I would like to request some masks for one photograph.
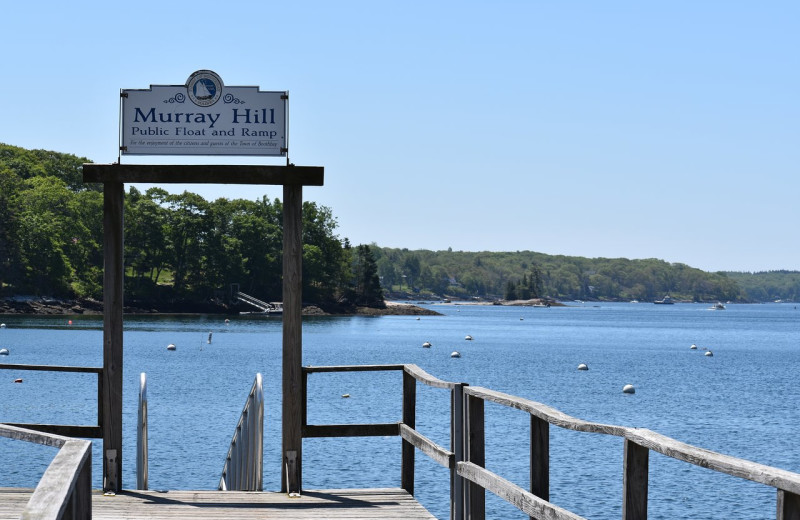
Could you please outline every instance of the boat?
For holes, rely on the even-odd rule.
[[[715,303],[717,304],[712,305],[711,310],[724,310],[727,308],[720,302]]]
[[[674,304],[674,302],[669,295],[666,295],[662,300],[657,300],[653,302],[656,304]]]

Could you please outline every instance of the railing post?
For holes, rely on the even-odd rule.
[[[795,494],[778,488],[777,493],[777,520],[800,520],[800,495]]]
[[[123,367],[123,300],[124,264],[123,260],[124,210],[124,185],[120,182],[105,182],[104,187],[104,199],[103,222],[104,234],[103,345],[103,365],[102,378],[103,384],[102,419],[101,423],[103,442],[102,448],[103,458],[103,490],[117,492],[122,491],[122,479]]]
[[[137,457],[136,461],[137,485],[137,490],[147,490],[148,488],[148,419],[148,410],[146,374],[141,372],[140,379],[138,409],[137,438]]]
[[[283,310],[282,325],[283,329],[282,350],[282,476],[281,491],[288,493],[300,493],[302,489],[302,405],[301,401],[302,385],[302,207],[302,185],[283,185],[283,225],[284,229],[283,244]]]
[[[531,493],[549,502],[549,423],[541,418],[531,415],[530,420],[530,477]]]
[[[465,502],[464,482],[462,477],[458,476],[456,468],[457,463],[464,461],[464,430],[465,426],[464,419],[464,387],[468,385],[465,383],[458,383],[453,388],[451,392],[451,444],[450,448],[454,455],[454,466],[450,469],[451,489],[451,520],[464,520],[464,514]]]
[[[403,370],[403,391],[402,422],[410,428],[415,428],[416,402],[416,379],[411,375]],[[402,444],[401,487],[411,495],[414,494],[415,447],[410,443],[403,439]]]
[[[91,447],[87,453],[85,461],[80,469],[70,501],[73,515],[72,518],[76,520],[91,520],[92,516],[91,494],[92,492],[92,466]]]
[[[466,436],[466,460],[485,468],[485,452],[484,401],[480,398],[468,395],[466,401],[467,405],[466,416],[467,423]],[[468,487],[467,510],[467,519],[472,520],[485,520],[485,490],[477,484],[470,482]]]
[[[623,487],[623,520],[647,520],[648,485],[649,459],[649,450],[645,447],[641,446],[626,438],[624,442],[624,464]]]

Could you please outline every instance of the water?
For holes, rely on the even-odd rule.
[[[726,311],[710,311],[707,305],[598,304],[574,303],[568,307],[534,308],[458,305],[432,306],[445,316],[333,317],[305,318],[303,331],[304,365],[380,364],[414,363],[439,379],[467,382],[545,403],[573,416],[599,422],[648,428],[694,445],[800,473],[800,384],[800,312],[792,304],[730,305]],[[280,488],[281,324],[279,319],[233,319],[228,326],[220,316],[126,317],[125,326],[123,485],[135,487],[135,439],[139,373],[145,372],[149,382],[150,489],[215,489],[234,427],[256,372],[264,375],[265,403],[264,487],[272,491]],[[649,518],[774,518],[775,490],[650,453]],[[620,438],[572,432],[551,427],[551,501],[593,520],[621,517],[623,444]],[[96,375],[37,372],[14,373],[0,370],[0,421],[96,424]],[[400,439],[388,438],[305,439],[303,476],[305,488],[400,487]],[[0,346],[12,352],[2,363],[102,366],[102,321],[97,317],[51,317],[3,316],[8,328],[0,330]],[[401,418],[401,376],[399,372],[311,374],[309,381],[309,424],[395,422]],[[486,403],[487,467],[523,487],[528,487],[528,418],[524,413]],[[11,469],[0,475],[0,486],[35,486],[55,450],[0,438],[0,465]],[[449,392],[418,385],[417,429],[443,446],[449,447]],[[417,451],[416,496],[436,517],[447,518],[449,472]],[[515,509],[487,493],[489,518],[526,518]],[[101,487],[100,441],[93,444],[93,486]],[[634,396],[621,393],[625,383],[637,387]],[[462,352],[460,360],[449,357],[453,350]],[[178,345],[175,352],[165,350],[169,342]],[[704,356],[704,347],[713,350],[714,357]],[[584,362],[590,371],[576,370]]]

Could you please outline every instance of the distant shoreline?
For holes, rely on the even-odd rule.
[[[103,302],[91,299],[61,300],[49,298],[17,298],[0,300],[0,315],[56,315],[73,316],[86,315],[103,315]],[[434,310],[426,309],[410,303],[386,302],[385,308],[363,307],[359,306],[324,310],[321,306],[309,305],[303,307],[303,316],[349,316],[420,315],[442,315]],[[156,308],[139,305],[125,305],[123,313],[127,315],[191,315],[208,314],[237,316],[240,312],[225,306],[213,304],[186,304]]]

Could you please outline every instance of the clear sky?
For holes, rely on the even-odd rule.
[[[800,5],[797,0],[509,1],[293,2],[32,1],[4,6],[0,41],[3,51],[0,87],[0,143],[76,154],[102,164],[117,161],[120,89],[148,88],[150,84],[183,84],[196,69],[213,69],[226,84],[290,91],[290,160],[297,165],[325,166],[325,187],[305,187],[304,198],[332,208],[340,236],[353,242],[414,249],[481,251],[530,251],[591,257],[659,258],[708,270],[800,270],[797,202],[800,195]],[[169,185],[169,191],[194,191],[207,199],[281,197],[280,187]],[[285,159],[122,157],[122,163],[240,163],[285,164]]]

